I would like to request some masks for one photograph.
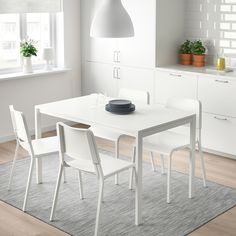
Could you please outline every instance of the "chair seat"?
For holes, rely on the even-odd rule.
[[[184,148],[189,147],[190,141],[189,136],[187,135],[182,134],[173,132],[171,131],[164,131],[166,132],[159,133],[151,136],[144,139],[144,144],[143,142],[144,148],[144,149],[155,152],[157,152],[164,155],[168,155],[175,150],[181,149]]]
[[[110,156],[102,154],[99,154],[100,157],[102,170],[103,170],[104,178],[106,178],[117,173],[125,170],[130,168],[134,166],[135,165],[131,162],[126,161],[119,159],[114,158]],[[67,161],[66,164],[76,169],[87,172],[91,173],[95,173],[94,165],[90,161],[83,159],[79,160]]]
[[[125,135],[119,132],[114,131],[110,129],[101,127],[99,126],[91,126],[89,129],[94,133],[95,137],[97,137],[110,140],[115,142],[121,137],[119,136]]]
[[[32,144],[35,156],[41,156],[49,154],[51,154],[55,153],[59,151],[59,148],[58,137],[56,136],[52,137],[50,137],[38,139],[32,140]],[[26,143],[22,143],[22,145],[27,151],[28,149],[28,144]]]

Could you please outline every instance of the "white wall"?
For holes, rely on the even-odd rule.
[[[71,69],[71,71],[58,74],[54,74],[27,78],[21,78],[12,80],[0,81],[0,142],[12,139],[13,135],[8,107],[11,103],[18,109],[24,111],[31,131],[34,127],[34,105],[63,99],[81,95],[81,79],[80,64],[81,64],[80,53],[80,0],[64,0],[64,39],[59,40],[64,43],[64,50],[65,66]],[[56,123],[53,119],[43,118],[43,127],[50,127]]]
[[[208,64],[213,64],[216,59],[217,54],[236,54],[236,2],[235,0],[187,0],[187,4],[185,18],[186,25],[185,26],[185,34],[186,38],[193,39],[202,39],[205,43],[208,49]],[[236,66],[236,55],[234,57],[231,61],[231,66]]]
[[[72,68],[72,82],[73,96],[77,96],[81,94],[81,62],[80,39],[80,0],[64,0],[64,7],[63,5],[64,11],[64,50],[65,66],[71,68]]]
[[[157,66],[164,66],[178,63],[178,54],[179,46],[182,42],[184,38],[184,23],[185,5],[187,0],[177,0],[171,1],[163,0],[159,0],[155,3],[157,3],[156,30],[156,54],[157,56],[156,61]]]

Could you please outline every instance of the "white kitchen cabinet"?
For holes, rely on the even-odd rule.
[[[85,68],[84,79],[82,84],[83,90],[83,94],[85,95],[93,93],[103,93],[109,96],[113,97],[117,97],[120,88],[127,88],[140,90],[149,92],[150,96],[153,97],[154,70],[150,69],[144,69],[128,67],[117,67],[114,63],[113,65],[104,63],[88,62],[85,64]]]
[[[156,70],[155,81],[155,103],[165,104],[170,97],[179,97],[196,99],[197,97],[197,76],[193,75],[188,75],[182,72],[176,71],[166,71]]]
[[[202,138],[202,142],[203,148],[205,148],[216,153],[219,153],[228,156],[232,157],[232,155],[236,155],[235,141],[236,139],[236,119],[231,117],[217,115],[205,113],[203,113],[203,119]]]
[[[228,74],[227,76],[210,74],[200,69],[189,67],[189,72],[187,67],[176,66],[173,68],[164,68],[156,69],[155,88],[154,87],[155,102],[158,103],[165,104],[169,97],[180,97],[198,99],[201,101],[203,109],[202,125],[202,144],[204,149],[210,152],[219,154],[236,159],[236,148],[235,144],[236,136],[236,98],[235,94],[236,88],[236,82],[234,74]]]
[[[90,61],[97,62],[110,63],[116,60],[116,58],[114,57],[116,53],[115,53],[118,49],[118,44],[117,39],[109,38],[96,38],[90,37],[90,29],[93,18],[96,11],[100,6],[102,2],[101,0],[81,0],[81,38],[82,42],[81,43],[82,47],[81,48],[83,57],[83,61]]]
[[[117,39],[109,38],[94,38],[90,37],[90,27],[95,13],[102,3],[102,0],[82,0],[82,16],[81,20],[82,24],[82,31],[84,35],[83,43],[85,60],[94,62],[117,63],[130,66],[151,67],[155,67],[155,44],[156,0],[151,0],[147,1],[143,0],[122,0],[123,4],[130,15],[134,26],[135,33],[135,37]]]
[[[156,36],[156,29],[155,31],[156,23],[156,0],[123,0],[122,2],[125,8],[128,12],[132,20],[134,27],[135,36],[130,38],[124,38],[118,39],[118,45],[119,57],[118,59],[122,65],[126,65],[138,67],[144,67],[151,68],[155,67],[155,58],[156,50],[155,52]]]
[[[122,88],[126,88],[139,90],[146,91],[149,93],[150,97],[150,102],[153,103],[154,88],[154,75],[155,71],[152,69],[146,69],[127,67],[118,67],[118,85],[119,89]]]
[[[81,29],[83,60],[86,61],[112,63],[117,63],[121,65],[148,68],[154,68],[155,66],[159,66],[176,63],[178,59],[178,49],[183,40],[184,30],[184,0],[173,1],[165,0],[122,0],[122,2],[131,17],[134,27],[135,35],[134,37],[117,39],[107,38],[90,38],[90,28],[94,14],[101,4],[103,0],[81,0]]]
[[[81,23],[83,37],[84,39],[82,43],[83,47],[85,60],[94,62],[117,63],[122,65],[146,67],[155,67],[155,44],[156,0],[150,0],[147,2],[146,0],[123,0],[122,2],[131,17],[134,27],[135,33],[135,37],[117,39],[109,38],[94,38],[90,37],[90,28],[94,14],[100,6],[102,2],[101,0],[82,0],[81,7],[82,12]]]
[[[102,63],[87,62],[86,64],[85,62],[85,71],[83,76],[84,78],[82,82],[83,94],[83,95],[87,95],[93,93],[102,93],[108,95],[106,96],[116,97],[118,94],[118,79],[116,79],[115,68],[113,65]]]
[[[236,117],[236,98],[235,94],[236,88],[236,82],[235,80],[231,80],[226,77],[218,76],[211,76],[213,77],[205,76],[199,76],[198,91],[198,96],[199,100],[201,100],[203,107],[203,111],[210,113],[219,114],[223,115],[228,116]]]

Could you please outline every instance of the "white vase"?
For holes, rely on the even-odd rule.
[[[32,65],[31,58],[32,57],[23,57],[23,73],[33,73]]]

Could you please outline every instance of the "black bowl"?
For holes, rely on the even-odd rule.
[[[105,109],[107,111],[115,114],[119,114],[122,115],[132,113],[134,110],[135,112],[135,105],[133,104],[131,104],[129,108],[115,108],[115,109],[110,107],[110,104],[106,104]]]
[[[130,102],[132,101],[121,99],[117,99],[109,101],[109,105],[111,109],[121,109],[126,108],[126,109],[130,108],[132,103]]]

